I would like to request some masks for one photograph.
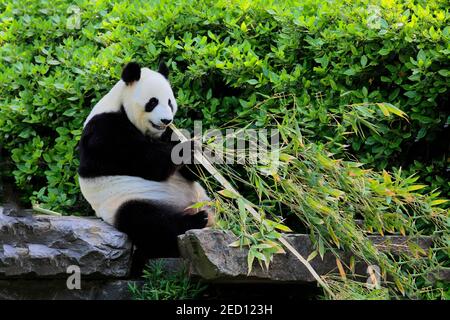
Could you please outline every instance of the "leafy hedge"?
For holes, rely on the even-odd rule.
[[[446,175],[450,115],[448,103],[450,17],[447,1],[343,0],[265,1],[225,0],[203,1],[182,0],[174,1],[75,1],[20,1],[0,3],[0,141],[4,158],[1,171],[23,191],[24,199],[42,202],[51,208],[71,213],[84,211],[76,179],[78,162],[75,148],[80,136],[83,121],[96,101],[107,92],[119,77],[122,66],[132,59],[154,68],[162,55],[169,62],[172,75],[171,80],[181,109],[178,116],[180,126],[189,126],[194,119],[202,119],[204,127],[218,126],[238,115],[263,126],[267,120],[267,109],[251,110],[254,105],[274,94],[293,94],[303,109],[298,121],[314,141],[327,144],[339,156],[355,155],[359,160],[379,169],[402,166],[405,175],[418,171],[422,181],[449,194],[450,184]],[[355,121],[342,121],[354,105],[387,102],[406,112],[410,121],[385,116],[390,112],[381,106],[375,120],[376,128],[363,127],[365,138],[357,136],[346,137],[346,132],[355,130]]]

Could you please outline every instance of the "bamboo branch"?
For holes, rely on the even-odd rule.
[[[41,207],[37,204],[33,204],[32,207],[33,211],[35,211],[42,214],[49,215],[62,216],[62,214],[58,212],[47,209]]]
[[[194,158],[201,164],[202,164],[209,173],[226,189],[243,198],[240,194],[223,176],[198,150],[194,150]],[[308,261],[302,257],[300,253],[290,244],[284,236],[280,237],[280,241],[299,261],[303,264],[322,287],[334,298],[334,295],[328,286],[316,272]],[[258,222],[261,222],[261,217],[259,213],[250,205],[248,199],[244,203],[245,207],[253,216]],[[181,142],[185,142],[189,140],[189,138],[185,137],[180,130],[176,128],[172,123],[170,127],[180,140]]]

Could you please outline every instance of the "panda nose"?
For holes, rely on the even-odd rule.
[[[160,121],[166,125],[169,125],[172,121],[173,120],[167,119],[160,119]]]

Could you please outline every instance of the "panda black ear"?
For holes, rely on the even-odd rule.
[[[141,75],[141,69],[138,63],[134,62],[129,62],[125,67],[122,72],[121,79],[128,85],[134,82],[139,80]]]
[[[158,72],[163,75],[167,80],[169,76],[169,70],[166,64],[163,60],[161,60],[159,66]]]

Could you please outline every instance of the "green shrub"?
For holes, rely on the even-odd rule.
[[[140,287],[135,283],[130,283],[129,288],[134,300],[182,300],[198,298],[205,289],[207,287],[199,282],[193,282],[188,276],[185,269],[173,273],[169,273],[164,270],[162,261],[158,260],[153,262],[146,266],[143,277],[144,282]]]
[[[449,47],[450,27],[447,1],[342,0],[336,1],[249,1],[243,0],[195,1],[189,0],[155,1],[39,1],[0,2],[0,141],[4,158],[2,171],[22,190],[24,200],[42,202],[48,207],[68,213],[86,212],[86,207],[79,193],[76,176],[78,162],[75,147],[80,137],[83,121],[92,107],[112,86],[119,77],[122,66],[128,61],[137,60],[153,68],[162,55],[169,61],[172,76],[171,80],[181,109],[178,117],[180,126],[190,126],[193,119],[202,119],[204,127],[219,126],[238,115],[263,126],[267,120],[267,109],[262,108],[254,113],[251,108],[266,97],[275,94],[295,94],[303,111],[298,118],[298,123],[315,143],[324,143],[339,156],[356,155],[359,160],[379,169],[403,166],[403,173],[419,172],[421,180],[448,193],[450,189],[444,170],[448,164],[444,126],[450,122],[448,109]],[[382,109],[375,120],[379,135],[366,128],[365,138],[358,136],[347,137],[341,123],[352,104],[389,102],[409,114],[409,121],[384,117]]]

